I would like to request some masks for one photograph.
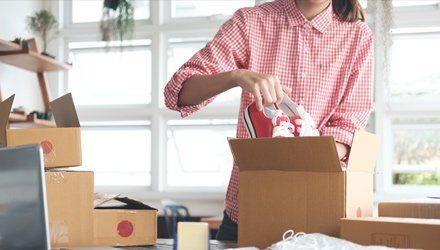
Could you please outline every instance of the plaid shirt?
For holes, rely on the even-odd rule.
[[[229,71],[240,68],[278,76],[282,84],[291,88],[292,92],[288,94],[295,103],[301,102],[316,122],[321,135],[334,137],[337,141],[351,146],[354,131],[365,127],[373,106],[373,34],[365,22],[344,22],[334,13],[331,5],[309,22],[296,7],[294,0],[277,0],[256,7],[240,9],[220,29],[213,40],[209,42],[176,72],[166,86],[164,92],[166,106],[181,113],[182,117],[187,116],[210,103],[215,97],[209,99],[198,105],[181,107],[177,105],[179,93],[185,80],[194,75],[208,75]],[[226,197],[226,212],[233,221],[238,222],[238,187],[239,175],[238,168],[234,165]],[[240,110],[238,115],[237,138],[249,138],[243,123],[242,112],[254,100],[251,94],[242,92]]]

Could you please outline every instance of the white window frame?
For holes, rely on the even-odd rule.
[[[384,58],[383,49],[383,44],[380,35],[380,28],[382,18],[370,12],[373,23],[375,38],[375,113],[375,132],[381,139],[381,148],[376,170],[375,187],[375,200],[380,201],[390,199],[401,199],[433,195],[440,193],[440,186],[395,185],[392,183],[393,145],[392,131],[393,127],[392,122],[393,118],[418,117],[423,118],[436,117],[440,117],[440,101],[430,98],[421,99],[415,98],[389,98],[385,84],[382,80]],[[440,27],[440,4],[435,5],[396,7],[394,9],[394,23],[393,30],[398,30],[401,36],[407,36],[414,35],[414,32],[406,32],[403,30],[422,30],[426,28],[429,30],[438,30]],[[433,31],[424,31],[429,33]]]

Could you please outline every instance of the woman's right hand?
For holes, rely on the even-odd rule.
[[[243,69],[239,69],[231,72],[231,80],[233,85],[241,87],[245,91],[249,92],[254,96],[257,107],[261,112],[264,106],[275,103],[279,103],[282,101],[285,92],[289,92],[292,90],[290,88],[281,85],[278,77],[273,75],[265,74]]]

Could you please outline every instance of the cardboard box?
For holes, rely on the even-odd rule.
[[[139,202],[126,198],[116,198],[114,199],[123,202],[123,206],[101,206],[94,209],[94,244],[97,246],[131,246],[152,245],[156,244],[157,236],[157,210]]]
[[[412,200],[398,201],[380,202],[378,206],[378,212],[380,217],[396,217],[419,218],[425,218],[440,219],[440,198],[435,198],[434,197],[430,198],[414,199]]]
[[[51,102],[51,110],[55,118],[57,128],[44,128],[22,129],[6,129],[8,119],[14,96],[11,97],[2,103],[0,103],[0,131],[0,136],[2,140],[2,146],[6,145],[10,147],[31,144],[40,144],[43,150],[44,158],[45,168],[65,167],[78,166],[82,164],[81,144],[81,136],[80,125],[71,95],[70,93]]]
[[[93,172],[65,171],[55,171],[45,173],[50,232],[51,244],[52,248],[60,247],[89,246],[93,244],[93,202],[94,176]]]
[[[342,170],[333,137],[262,138],[258,139],[230,139],[229,142],[235,163],[239,168],[240,173],[239,190],[239,206],[238,245],[243,246],[256,246],[260,248],[264,248],[275,242],[279,241],[285,231],[291,229],[308,233],[318,232],[332,236],[339,236],[339,218],[350,217],[372,216],[373,208],[373,175],[378,147],[378,140],[376,136],[363,131],[356,131],[347,168]]]
[[[377,218],[368,218],[346,219],[341,219],[341,238],[356,243],[363,245],[379,245],[397,248],[412,248],[428,250],[438,250],[440,247],[440,220],[436,219],[394,218],[381,217]]]

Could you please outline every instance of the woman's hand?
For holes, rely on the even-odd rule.
[[[249,92],[254,96],[257,107],[259,111],[263,110],[264,105],[276,103],[280,103],[282,101],[285,92],[289,92],[292,90],[290,88],[281,85],[278,77],[272,75],[254,72],[249,70],[242,69],[238,69],[231,72],[231,79],[233,84],[240,87],[245,91]]]

